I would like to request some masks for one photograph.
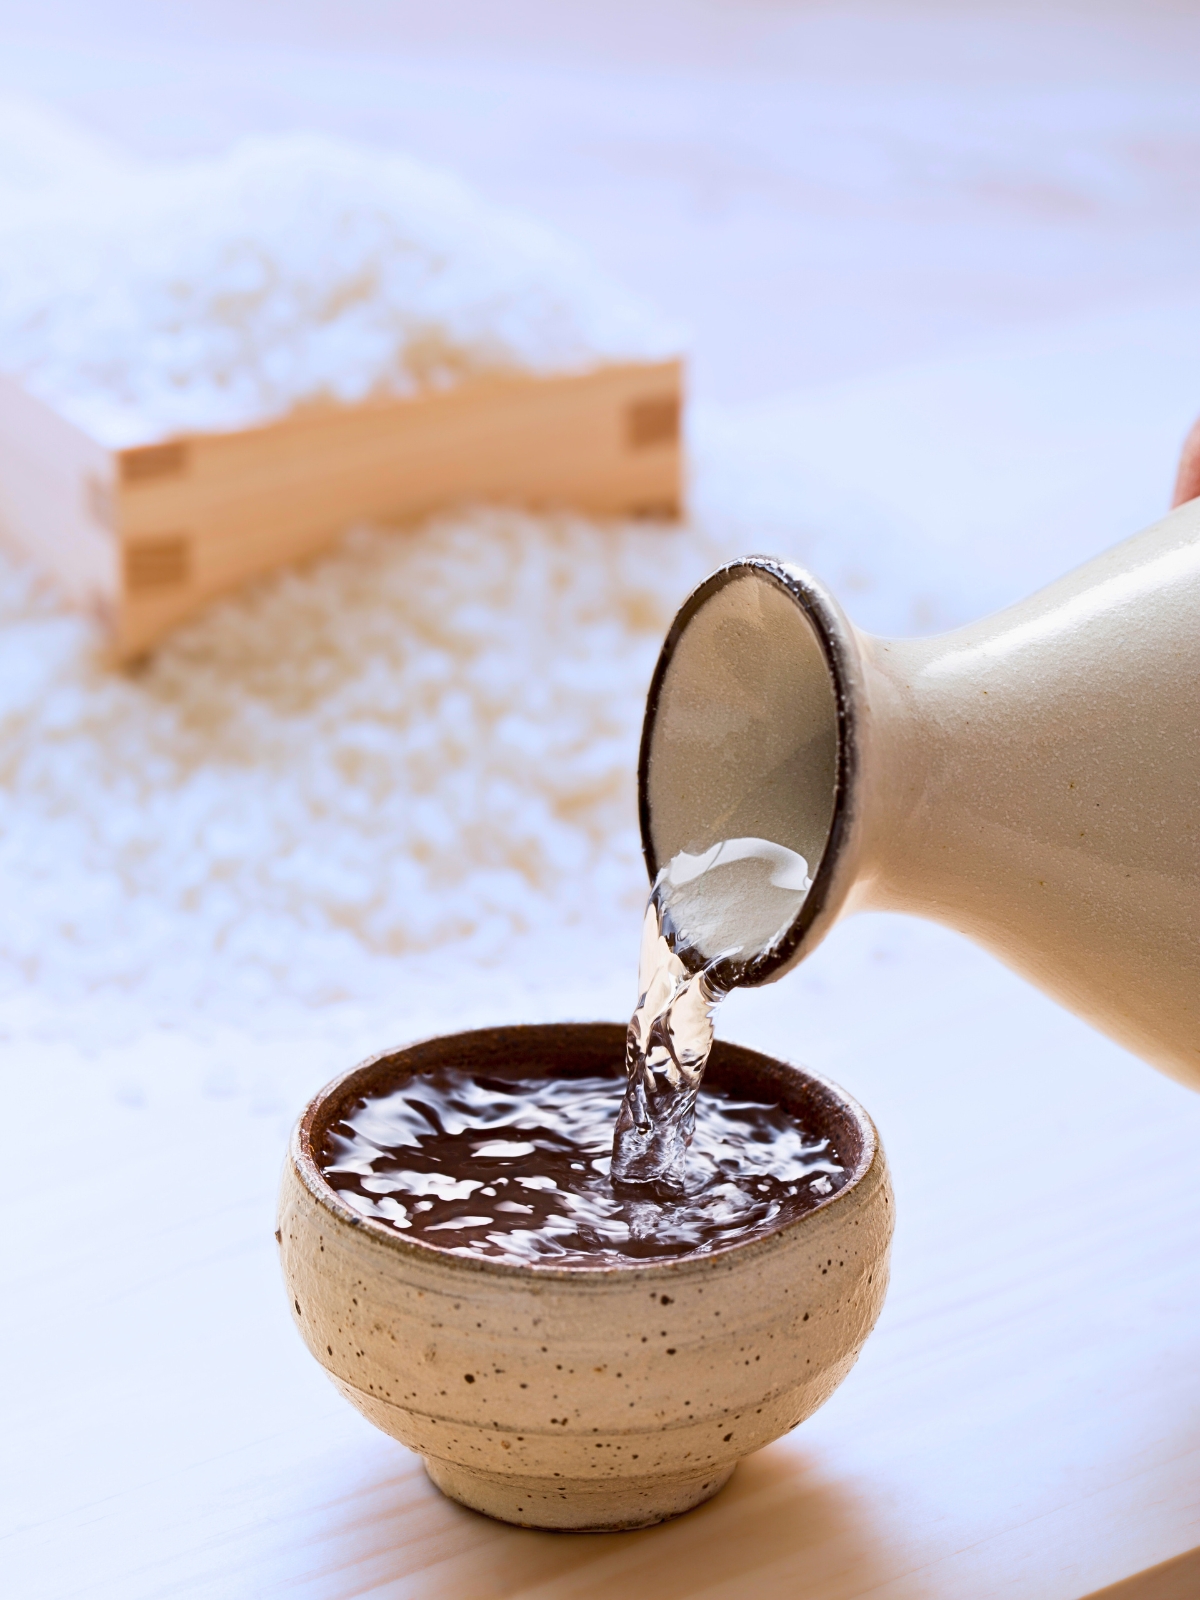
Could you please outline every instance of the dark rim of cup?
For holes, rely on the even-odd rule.
[[[498,1258],[459,1254],[402,1234],[348,1206],[325,1177],[318,1154],[326,1132],[366,1091],[386,1092],[413,1076],[450,1066],[495,1077],[613,1075],[617,1087],[622,1079],[626,1029],[622,1023],[594,1022],[503,1026],[435,1037],[369,1058],[325,1086],[308,1104],[294,1131],[291,1157],[310,1194],[345,1222],[395,1249],[463,1269],[519,1278],[532,1276],[575,1280],[638,1274],[679,1275],[705,1269],[705,1263],[776,1247],[781,1238],[849,1196],[865,1177],[879,1154],[878,1135],[867,1112],[839,1087],[792,1064],[725,1041],[716,1041],[704,1081],[778,1099],[808,1130],[828,1137],[847,1176],[834,1192],[756,1236],[695,1255],[599,1264],[595,1266],[514,1263]]]

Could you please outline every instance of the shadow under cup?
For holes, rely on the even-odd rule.
[[[780,1102],[808,1133],[830,1138],[848,1177],[834,1194],[747,1241],[704,1254],[613,1265],[554,1267],[458,1254],[410,1238],[348,1208],[320,1171],[324,1134],[361,1096],[386,1094],[414,1075],[448,1069],[500,1079],[621,1074],[625,1028],[613,1023],[495,1028],[437,1038],[368,1061],[327,1086],[311,1101],[293,1135],[280,1198],[278,1238],[293,1316],[310,1350],[349,1401],[382,1429],[422,1455],[432,1480],[456,1500],[503,1520],[527,1526],[598,1531],[648,1525],[691,1508],[719,1490],[741,1457],[787,1432],[825,1400],[852,1365],[883,1304],[892,1224],[891,1186],[874,1126],[862,1108],[832,1085],[783,1062],[725,1042],[715,1045],[706,1080],[737,1095]]]

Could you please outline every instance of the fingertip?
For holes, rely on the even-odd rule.
[[[1171,505],[1172,509],[1200,496],[1200,419],[1198,419],[1186,437],[1182,451]]]

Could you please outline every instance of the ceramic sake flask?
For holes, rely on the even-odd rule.
[[[811,951],[842,915],[863,908],[915,913],[956,927],[1154,1066],[1200,1089],[1200,501],[1195,501],[1009,610],[942,637],[887,641],[855,630],[830,594],[809,575],[766,557],[734,562],[707,579],[684,604],[668,635],[650,691],[640,761],[641,836],[651,878],[680,851],[699,856],[724,839],[766,839],[804,855],[814,882],[781,937],[744,963],[738,981],[755,985],[776,978]],[[730,916],[728,944],[738,943],[738,918]]]
[[[607,1023],[504,1028],[437,1039],[367,1062],[328,1086],[309,1105],[293,1136],[279,1204],[278,1236],[289,1298],[300,1335],[345,1397],[376,1425],[421,1455],[433,1483],[462,1503],[508,1522],[542,1529],[609,1530],[642,1527],[687,1510],[717,1493],[741,1457],[779,1437],[822,1405],[850,1369],[879,1312],[886,1288],[893,1202],[883,1152],[867,1113],[840,1090],[798,1069],[730,1044],[717,1044],[708,1069],[712,1081],[777,1099],[796,1112],[806,1130],[827,1136],[847,1176],[841,1187],[810,1210],[756,1239],[694,1257],[592,1268],[528,1266],[454,1254],[400,1234],[350,1209],[322,1176],[320,1152],[326,1132],[362,1094],[391,1090],[408,1078],[447,1064],[493,1076],[614,1073],[614,1116],[623,1080],[624,1027]]]

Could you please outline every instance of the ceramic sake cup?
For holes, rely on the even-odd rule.
[[[327,1086],[310,1102],[293,1135],[280,1198],[277,1235],[293,1318],[309,1349],[349,1401],[380,1428],[422,1456],[432,1482],[459,1502],[509,1523],[544,1529],[603,1531],[643,1527],[686,1511],[717,1493],[742,1457],[786,1433],[823,1403],[847,1374],[879,1313],[886,1289],[893,1206],[884,1155],[870,1117],[839,1089],[797,1068],[725,1042],[715,1046],[706,1081],[783,1102],[810,1132],[826,1135],[849,1176],[831,1196],[761,1237],[696,1257],[595,1268],[530,1266],[450,1254],[353,1212],[324,1179],[317,1159],[325,1133],[361,1094],[392,1090],[409,1076],[447,1065],[495,1076],[620,1073],[625,1029],[613,1023],[499,1028],[438,1038],[368,1061]]]

